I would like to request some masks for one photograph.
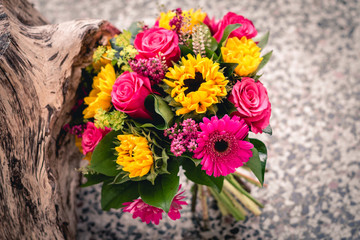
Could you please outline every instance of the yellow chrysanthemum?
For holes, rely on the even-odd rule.
[[[130,173],[129,176],[130,178],[139,177],[143,176],[149,172],[153,163],[153,158],[152,153],[149,147],[147,139],[144,137],[138,137],[130,134],[128,135],[118,135],[117,137],[120,142],[120,145],[114,149],[118,152],[118,157],[116,163],[123,166],[122,170]]]
[[[231,63],[240,63],[235,69],[235,73],[241,76],[247,76],[257,70],[257,69],[263,58],[260,55],[261,47],[260,49],[252,39],[247,39],[245,36],[238,40],[237,36],[232,38],[229,38],[225,46],[221,48],[221,50],[224,62]]]
[[[185,114],[195,110],[198,113],[205,113],[208,107],[219,102],[219,99],[227,95],[226,89],[225,87],[228,83],[223,73],[219,71],[219,64],[214,62],[208,58],[203,58],[199,55],[195,58],[189,53],[186,60],[183,56],[182,60],[181,58],[182,66],[174,66],[174,68],[169,68],[169,72],[165,75],[169,80],[164,79],[164,82],[172,88],[171,93],[171,97],[173,97],[176,102],[181,103],[182,107],[176,111],[176,115]]]
[[[95,78],[94,76],[92,88],[93,87],[89,95],[89,96],[84,98],[84,103],[89,106],[83,111],[84,118],[90,118],[94,117],[98,109],[108,110],[111,105],[111,93],[113,85],[116,79],[115,70],[111,64],[107,64],[106,66],[101,68],[101,70]]]
[[[183,21],[187,24],[185,24],[182,30],[183,32],[192,33],[192,30],[195,25],[203,22],[206,16],[206,13],[202,12],[200,8],[194,12],[194,11],[195,10],[191,9],[187,11],[182,11],[182,16],[183,16],[185,20]],[[173,28],[169,25],[170,20],[174,18],[177,14],[173,11],[168,11],[167,13],[161,12],[163,13],[160,13],[159,23],[159,27],[161,27],[170,30]]]

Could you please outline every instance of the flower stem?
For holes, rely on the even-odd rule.
[[[198,191],[198,184],[194,184],[191,190],[192,191],[192,195],[191,208],[192,213],[195,213],[196,208],[196,204]]]
[[[209,229],[209,220],[208,209],[207,200],[205,195],[205,191],[204,190],[205,186],[200,185],[199,187],[200,187],[201,200],[203,211],[203,217],[204,225],[204,229],[207,230]]]

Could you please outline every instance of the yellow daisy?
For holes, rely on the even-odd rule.
[[[260,55],[261,47],[260,49],[252,39],[247,39],[245,36],[240,39],[236,38],[238,37],[229,38],[225,46],[221,48],[222,55],[224,62],[231,63],[236,63],[240,64],[235,68],[235,73],[242,77],[247,76],[252,73],[256,71],[263,58]]]
[[[171,92],[171,96],[174,100],[182,105],[182,108],[177,110],[175,114],[179,115],[188,113],[192,111],[196,111],[196,113],[205,113],[210,106],[219,102],[219,98],[227,96],[225,85],[226,86],[228,82],[225,78],[224,74],[219,70],[219,64],[214,62],[208,58],[204,58],[199,55],[195,58],[189,53],[186,60],[183,56],[181,60],[181,66],[174,66],[174,68],[168,68],[169,71],[166,75],[167,79],[163,81],[172,88]]]
[[[116,78],[115,70],[111,64],[107,64],[105,67],[101,67],[101,70],[95,78],[94,76],[92,88],[93,87],[89,95],[89,96],[84,98],[84,103],[89,106],[83,111],[84,118],[90,118],[94,117],[98,109],[108,110],[111,105],[111,94],[112,88]]]
[[[191,9],[187,11],[182,11],[182,16],[187,20],[184,20],[186,24],[184,26],[182,29],[183,32],[189,33],[191,34],[194,26],[203,22],[206,16],[206,13],[202,12],[200,8],[194,12],[194,11],[195,10]],[[161,12],[163,13],[160,13],[159,23],[159,27],[164,28],[170,30],[172,29],[169,24],[170,20],[173,19],[176,15],[177,14],[173,11],[168,11],[167,13]]]
[[[118,157],[116,163],[123,166],[122,170],[130,173],[129,176],[130,178],[139,177],[143,176],[149,172],[153,163],[153,156],[151,151],[149,147],[147,139],[144,137],[138,137],[130,134],[128,135],[118,135],[117,137],[120,142],[120,145],[114,149],[118,152]]]

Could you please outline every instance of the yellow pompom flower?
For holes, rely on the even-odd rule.
[[[194,26],[203,22],[207,14],[203,12],[199,9],[194,12],[194,9],[191,9],[187,11],[182,11],[182,16],[187,20],[184,20],[186,24],[182,29],[183,32],[189,33],[191,34]],[[174,29],[169,24],[169,23],[176,15],[177,14],[173,11],[168,11],[167,13],[163,13],[165,12],[160,13],[159,23],[159,27],[170,30]]]
[[[240,39],[236,38],[238,37],[229,38],[225,46],[221,48],[222,55],[224,62],[231,63],[236,63],[240,64],[235,68],[235,73],[243,77],[247,76],[252,73],[256,71],[263,58],[260,55],[261,47],[260,49],[252,39],[247,39],[245,36]]]
[[[126,135],[118,135],[117,137],[120,142],[120,145],[114,149],[118,152],[118,157],[116,163],[123,166],[122,170],[130,173],[129,176],[130,178],[139,177],[143,176],[149,172],[153,163],[153,156],[151,151],[149,147],[147,139],[144,137],[140,137],[133,135],[130,134]]]
[[[198,54],[196,58],[189,53],[186,60],[184,57],[180,60],[182,65],[167,69],[170,71],[166,75],[167,79],[163,81],[172,88],[171,92],[171,96],[174,100],[182,105],[182,108],[177,110],[175,114],[179,115],[188,113],[192,111],[196,111],[196,113],[205,113],[210,106],[219,102],[219,99],[227,95],[226,86],[228,82],[225,78],[224,74],[219,70],[220,67],[218,63],[214,63],[211,59],[202,57]]]
[[[94,76],[92,88],[93,87],[89,95],[89,96],[84,98],[84,103],[89,106],[83,111],[84,118],[90,118],[94,117],[98,109],[108,110],[111,105],[111,94],[112,88],[116,78],[115,70],[111,64],[107,64],[105,67],[101,67],[101,70],[95,78]]]

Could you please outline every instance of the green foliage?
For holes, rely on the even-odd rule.
[[[157,129],[162,130],[169,128],[172,125],[174,117],[174,113],[173,112],[165,101],[159,96],[154,94],[151,94],[146,97],[144,104],[147,110],[151,113],[153,118],[151,122],[149,123],[136,123],[138,128],[139,127],[153,127]]]
[[[168,170],[171,174],[166,174],[158,175],[155,181],[155,183],[153,186],[150,182],[146,181],[139,184],[139,192],[141,197],[144,202],[152,206],[160,208],[167,212],[169,211],[172,201],[178,190],[179,184],[179,176],[177,176],[179,169],[179,165],[176,160],[168,161]]]
[[[270,125],[270,123],[266,128],[262,130],[263,132],[267,134],[272,135],[272,129]]]
[[[223,33],[223,35],[218,45],[218,47],[216,51],[216,52],[219,56],[221,52],[221,48],[225,43],[227,39],[231,33],[232,32],[242,26],[241,24],[230,24],[232,25],[228,25],[225,29]]]
[[[185,45],[181,45],[181,44],[179,45],[181,52],[181,56],[184,57],[188,55],[188,54],[195,55],[195,54],[192,49]]]
[[[196,166],[194,162],[188,159],[184,159],[182,162],[182,166],[185,171],[185,175],[187,178],[195,183],[208,186],[213,188],[217,190],[219,192],[221,192],[223,184],[224,178],[223,176],[217,177],[207,175],[205,171],[201,169],[202,165],[200,165],[200,164]]]
[[[223,70],[223,72],[226,77],[230,77],[233,73],[235,69],[238,65],[238,63],[227,63],[223,62],[221,63],[220,64],[220,68],[224,69]]]
[[[271,32],[267,32],[266,34],[261,37],[262,38],[258,40],[258,42],[257,46],[261,48],[261,49],[265,48],[266,44],[267,45],[270,33]],[[256,40],[253,41],[257,42]]]
[[[97,127],[103,129],[106,127],[110,128],[115,131],[118,131],[123,129],[125,120],[128,116],[124,113],[116,110],[109,112],[108,112],[102,109],[99,109],[95,115],[94,117],[95,121],[94,122]]]
[[[102,56],[107,50],[105,46],[98,46],[93,55],[93,62],[95,63],[99,61],[100,60]]]
[[[267,64],[270,59],[272,55],[272,52],[274,51],[271,51],[269,52],[263,56],[263,58],[257,69],[252,75],[253,76],[254,76]]]
[[[116,140],[116,136],[122,133],[118,131],[111,131],[101,140],[95,148],[95,149],[92,155],[91,163],[90,167],[97,172],[103,174],[107,176],[115,176],[119,173],[118,166],[120,166],[116,163],[117,155],[115,149],[116,145],[117,147]]]
[[[138,182],[130,181],[120,184],[111,184],[107,182],[103,184],[101,194],[101,206],[103,210],[109,210],[112,208],[117,209],[123,207],[123,203],[128,202],[130,202],[139,197],[138,186]]]
[[[255,146],[251,149],[253,153],[253,155],[246,164],[252,171],[260,182],[262,186],[264,182],[264,177],[266,165],[267,155],[267,150],[265,144],[261,141],[257,139],[253,139],[249,138],[250,142]]]
[[[84,174],[84,176],[87,180],[88,181],[80,186],[82,187],[86,187],[94,185],[102,182],[107,181],[111,179],[111,177],[102,174],[96,173],[92,174],[88,173],[90,174]]]

